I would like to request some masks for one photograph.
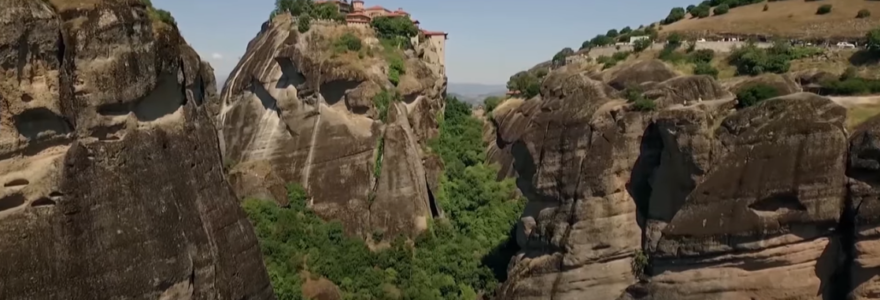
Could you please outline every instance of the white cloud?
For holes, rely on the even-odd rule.
[[[223,59],[223,55],[219,53],[214,53],[211,55],[212,59],[217,60],[221,60]]]

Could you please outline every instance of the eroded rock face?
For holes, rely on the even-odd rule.
[[[636,218],[636,206],[626,187],[630,175],[628,171],[638,158],[640,137],[644,130],[640,125],[651,117],[619,110],[624,101],[609,99],[609,86],[591,79],[585,72],[545,81],[544,99],[532,99],[492,112],[499,127],[498,138],[510,148],[518,176],[517,184],[528,200],[518,231],[517,240],[523,250],[513,259],[508,281],[499,292],[500,299],[584,299],[585,295],[597,299],[613,299],[635,279],[630,270],[632,255],[640,246],[640,231]],[[635,125],[624,128],[617,125],[624,122]]]
[[[442,111],[446,78],[417,58],[409,55],[405,72],[396,88],[387,80],[387,63],[379,57],[358,57],[356,52],[333,55],[331,49],[322,46],[333,41],[333,35],[348,31],[362,38],[365,47],[379,47],[378,42],[366,29],[316,22],[307,33],[298,33],[289,15],[282,15],[263,25],[263,29],[250,43],[246,54],[230,75],[217,107],[217,120],[226,161],[231,167],[231,180],[240,197],[272,198],[283,203],[285,183],[299,183],[309,191],[311,208],[323,218],[342,221],[348,232],[368,239],[377,231],[390,238],[398,234],[413,235],[424,229],[427,219],[438,213],[430,204],[430,186],[435,185],[440,166],[423,152],[428,140],[438,135],[437,115]],[[384,90],[398,90],[401,99],[390,104],[385,121],[373,99]]]
[[[110,297],[133,299],[274,299],[274,295],[261,259],[256,238],[222,173],[217,142],[210,117],[202,106],[213,93],[213,74],[173,27],[150,21],[140,1],[104,1],[96,5],[81,5],[76,0],[51,4],[35,0],[1,0],[0,5],[0,168],[0,276],[0,299],[94,299]]]
[[[874,299],[879,285],[872,279],[879,274],[874,256],[878,224],[871,207],[880,194],[872,178],[878,176],[877,150],[880,138],[868,124],[848,143],[844,124],[847,110],[824,97],[785,89],[789,95],[765,101],[754,107],[736,110],[732,94],[709,77],[687,76],[657,81],[632,82],[648,87],[646,94],[660,103],[658,112],[632,112],[623,100],[615,100],[615,93],[586,73],[548,76],[540,97],[503,103],[492,114],[494,142],[488,153],[499,163],[510,157],[520,189],[529,201],[518,228],[517,238],[522,250],[511,262],[508,281],[497,291],[501,299],[844,299],[852,290],[859,299]],[[865,170],[860,178],[853,175],[854,164]]]

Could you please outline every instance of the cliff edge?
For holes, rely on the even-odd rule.
[[[0,299],[99,299],[108,297],[134,299],[274,299],[253,230],[223,176],[214,127],[204,105],[214,93],[212,69],[185,42],[174,25],[155,18],[155,10],[136,0],[76,1],[0,0],[0,109],[0,259]]]

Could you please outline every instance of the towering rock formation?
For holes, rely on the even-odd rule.
[[[230,75],[219,102],[213,105],[232,182],[241,197],[271,198],[283,204],[285,200],[284,185],[298,182],[310,192],[312,209],[324,218],[342,221],[348,233],[368,238],[378,231],[390,238],[398,234],[415,234],[425,228],[427,219],[440,212],[432,202],[431,188],[439,167],[425,150],[427,141],[437,135],[439,114],[443,108],[446,80],[440,69],[418,58],[431,51],[430,45],[422,45],[400,53],[405,69],[396,86],[388,79],[393,59],[386,56],[390,50],[382,48],[372,29],[322,21],[312,22],[310,30],[300,34],[294,19],[288,14],[283,14],[264,24],[262,30],[249,44],[245,55]],[[338,41],[344,36],[355,36],[363,42],[361,51],[338,50]]]
[[[857,299],[878,299],[877,228],[876,208],[880,170],[877,160],[879,118],[865,124],[848,140],[844,125],[847,110],[825,97],[797,92],[799,87],[782,90],[793,93],[744,109],[735,109],[729,93],[711,79],[697,76],[668,78],[672,70],[657,71],[656,63],[640,63],[591,78],[588,72],[561,69],[547,76],[539,97],[502,104],[493,113],[495,140],[489,151],[497,162],[511,161],[520,188],[530,200],[519,226],[517,238],[522,250],[511,263],[509,279],[499,290],[500,299],[845,299],[849,293]],[[632,110],[609,85],[593,78],[607,78],[646,88],[644,95],[658,103],[658,111],[642,112]]]
[[[212,71],[185,42],[175,27],[149,18],[143,2],[131,0],[77,1],[0,0],[0,261],[0,299],[271,299],[275,298],[261,260],[256,238],[224,177],[214,127],[203,105],[214,92]]]

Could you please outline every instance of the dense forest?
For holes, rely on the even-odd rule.
[[[473,116],[469,105],[455,98],[449,98],[441,121],[439,137],[429,143],[431,151],[440,156],[445,165],[437,200],[446,213],[446,218],[432,220],[427,231],[413,241],[398,237],[387,249],[371,251],[362,239],[345,236],[340,222],[322,220],[306,207],[308,196],[301,186],[292,184],[288,187],[290,206],[286,208],[279,207],[273,202],[254,199],[246,200],[244,207],[257,232],[266,264],[275,290],[280,300],[303,299],[302,284],[310,279],[326,278],[338,285],[345,299],[475,299],[481,294],[491,294],[499,282],[505,280],[508,262],[518,249],[512,237],[513,229],[526,201],[518,196],[512,179],[496,181],[497,166],[487,164],[481,134],[482,122]]]

